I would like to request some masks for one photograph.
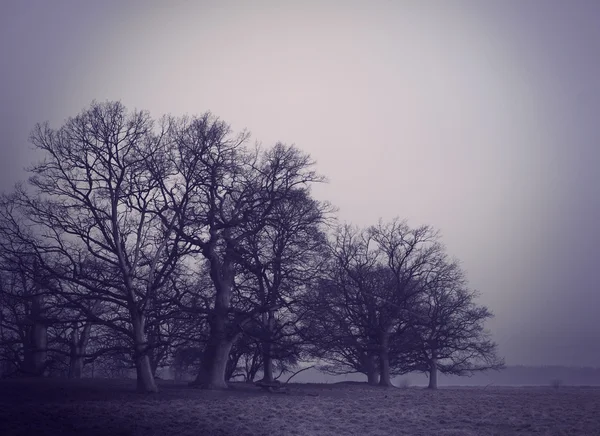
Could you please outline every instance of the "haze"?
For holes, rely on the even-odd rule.
[[[331,183],[315,189],[316,196],[338,205],[340,220],[365,225],[400,215],[414,225],[429,224],[441,230],[449,252],[462,260],[472,286],[481,291],[480,302],[489,306],[497,316],[489,325],[508,364],[600,366],[599,290],[600,204],[600,122],[600,3],[594,0],[414,1],[161,1],[3,0],[0,13],[0,189],[8,190],[26,175],[22,169],[35,158],[27,139],[35,123],[47,120],[56,127],[94,100],[121,100],[127,107],[151,110],[152,115],[214,112],[238,130],[249,128],[254,139],[270,145],[276,141],[294,143],[311,154]]]

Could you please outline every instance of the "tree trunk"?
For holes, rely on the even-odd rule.
[[[73,326],[73,331],[71,335],[70,354],[69,370],[68,377],[72,379],[74,378],[77,379],[81,378],[81,375],[83,367],[83,359],[80,352],[79,347],[79,336],[76,324],[75,322]]]
[[[152,357],[149,356],[150,367],[153,375],[155,378],[158,370],[159,358],[153,355]]]
[[[390,376],[389,353],[389,333],[384,333],[381,338],[380,351],[379,355],[380,365],[380,376],[379,385],[382,386],[388,387],[392,386]]]
[[[207,389],[224,389],[228,388],[226,381],[226,370],[229,354],[233,345],[234,340],[229,340],[217,333],[211,327],[211,334],[207,345],[203,354],[200,370],[195,380],[192,385]]]
[[[267,332],[266,340],[264,340],[262,344],[263,356],[263,381],[268,382],[273,382],[273,369],[272,348],[272,344],[271,340],[273,331],[275,318],[273,311],[269,311],[268,316],[266,313],[263,319],[263,323],[266,328]]]
[[[238,334],[231,334],[228,317],[235,274],[233,261],[233,257],[226,253],[225,259],[221,262],[215,252],[214,239],[203,251],[210,264],[210,276],[216,290],[214,311],[209,316],[210,329],[208,342],[203,355],[200,370],[195,380],[191,385],[209,389],[224,389],[228,388],[226,381],[226,371],[229,354]],[[227,237],[228,233],[226,229],[223,234]],[[213,236],[211,229],[211,241]],[[227,247],[226,252],[231,248]]]
[[[152,371],[149,359],[147,355],[138,355],[135,362],[136,368],[137,391],[144,393],[151,393],[158,392],[158,388],[155,381]]]
[[[389,355],[387,351],[382,351],[380,354],[380,376],[379,385],[387,387],[392,386],[390,378]]]
[[[83,328],[80,337],[76,322],[73,326],[73,330],[71,338],[70,351],[70,356],[68,377],[74,379],[78,379],[82,377],[84,362],[84,358],[91,329],[91,323],[86,323]]]
[[[144,327],[145,321],[143,315],[136,313],[132,313],[132,319],[134,338],[134,358],[136,370],[137,388],[137,392],[149,393],[158,392],[158,390],[151,367],[147,347],[146,339],[144,331]]]
[[[265,352],[263,356],[263,372],[264,372],[262,381],[269,382],[273,382],[274,377],[273,376],[273,364],[272,359],[270,355],[270,350],[266,352]]]
[[[429,374],[429,383],[428,388],[431,389],[437,389],[437,358],[433,357],[430,361]]]
[[[82,377],[83,367],[83,358],[79,355],[73,355],[73,353],[70,357],[68,377],[71,379],[79,379]]]
[[[42,319],[42,309],[41,296],[33,296],[31,302],[30,325],[27,340],[28,344],[25,344],[24,368],[27,375],[34,376],[43,376],[47,355],[47,327]]]
[[[366,369],[368,381],[368,385],[377,385],[379,382],[379,374],[377,370],[376,359],[376,355],[368,355],[366,358]]]
[[[209,338],[202,356],[201,366],[198,375],[192,385],[207,389],[224,389],[228,388],[226,380],[226,373],[229,356],[233,344],[239,335],[229,338],[227,324],[227,313],[222,311],[216,311],[211,315]]]
[[[33,342],[34,348],[33,359],[33,363],[35,374],[39,376],[43,376],[46,361],[47,357],[47,326],[41,323],[36,323],[33,328]]]
[[[367,374],[368,382],[369,385],[377,385],[379,382],[379,375],[376,370],[372,370],[374,371],[371,371]]]
[[[259,360],[260,356],[258,352],[255,352],[252,357],[249,368],[247,368],[247,380],[254,382],[254,380],[260,368],[260,362]]]

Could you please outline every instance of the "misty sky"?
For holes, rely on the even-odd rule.
[[[363,225],[400,215],[414,225],[429,224],[439,228],[450,253],[461,259],[473,286],[482,293],[480,302],[489,306],[497,316],[489,325],[508,364],[559,364],[600,366],[600,228],[600,0],[482,0],[240,1],[1,0],[0,9],[0,189],[7,190],[26,174],[21,170],[34,158],[27,137],[35,123],[48,120],[55,128],[96,100],[121,100],[127,107],[150,110],[153,116],[192,114],[211,110],[238,130],[249,128],[253,138],[269,146],[276,141],[293,143],[311,154],[331,183],[314,190],[318,198],[333,201],[341,219]]]

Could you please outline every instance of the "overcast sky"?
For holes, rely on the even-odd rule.
[[[316,195],[339,206],[339,218],[364,226],[399,215],[415,225],[429,224],[439,228],[450,253],[461,259],[472,284],[497,317],[489,325],[508,364],[559,364],[600,366],[600,170],[600,0],[475,0],[247,1],[1,0],[0,11],[0,189],[9,191],[33,157],[27,138],[35,122],[48,121],[56,127],[94,100],[120,100],[129,108],[148,109],[153,115],[213,112],[238,130],[249,128],[254,138],[267,146],[277,141],[293,143],[311,154],[331,183],[315,190]]]

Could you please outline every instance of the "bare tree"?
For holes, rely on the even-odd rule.
[[[339,283],[331,279],[324,279],[319,281],[304,302],[307,306],[302,333],[309,346],[309,352],[312,358],[327,362],[319,368],[326,373],[338,375],[358,372],[366,375],[370,384],[378,384],[379,377],[377,366],[376,343],[372,332],[374,325],[370,323],[368,312],[361,310],[361,305],[353,302],[354,298],[350,293],[340,289]]]
[[[260,308],[268,308],[251,323],[251,330],[246,329],[246,333],[252,335],[259,340],[263,366],[263,381],[274,382],[274,361],[289,361],[300,357],[301,339],[297,333],[299,320],[303,315],[299,302],[307,288],[321,272],[324,262],[327,242],[323,227],[326,223],[332,208],[311,198],[308,189],[300,189],[290,192],[287,197],[274,206],[264,226],[258,232],[249,232],[249,237],[241,241],[239,261],[245,272],[246,281],[239,287],[241,291],[239,298],[249,304],[249,309]]]
[[[2,360],[9,362],[16,372],[31,376],[42,376],[47,366],[48,346],[48,315],[43,293],[40,289],[40,279],[30,274],[31,269],[21,267],[16,269],[8,268],[4,262],[0,282],[0,314],[0,338],[2,349]]]
[[[27,222],[17,224],[13,233],[35,253],[41,268],[56,279],[54,292],[85,313],[88,320],[110,327],[131,340],[139,390],[149,392],[157,391],[149,359],[146,333],[147,309],[150,302],[161,290],[180,259],[183,245],[169,224],[162,221],[153,213],[160,198],[158,184],[148,169],[150,159],[157,160],[163,149],[162,134],[154,135],[152,121],[146,112],[128,112],[120,103],[94,103],[79,115],[70,119],[57,131],[44,124],[36,126],[31,136],[33,145],[44,154],[44,160],[30,168],[32,193],[20,188],[10,199]],[[102,300],[104,308],[102,318],[89,309],[89,301]],[[25,227],[33,228],[28,235]]]
[[[382,286],[386,291],[386,295],[382,296],[381,301],[385,303],[379,313],[379,338],[380,384],[384,386],[390,386],[390,338],[395,329],[400,322],[407,319],[411,309],[411,302],[420,291],[420,282],[429,274],[432,267],[443,254],[443,247],[439,241],[439,233],[427,225],[411,229],[405,221],[395,219],[388,223],[381,223],[368,229],[369,236],[375,242],[377,255],[383,265],[387,267],[391,280],[385,282],[390,286]]]
[[[69,378],[81,378],[83,372],[84,362],[84,357],[86,353],[86,349],[90,338],[90,334],[92,327],[92,322],[84,322],[81,326],[77,323],[73,323],[69,353],[70,351],[69,374]]]
[[[410,228],[404,221],[394,220],[388,224],[384,223],[362,230],[347,225],[340,228],[332,241],[331,250],[334,261],[331,267],[332,274],[321,285],[316,295],[316,310],[310,320],[313,331],[312,337],[317,346],[317,356],[333,364],[324,368],[330,372],[358,371],[366,374],[370,383],[378,383],[383,386],[390,386],[393,369],[390,364],[390,351],[393,347],[392,339],[405,329],[412,301],[419,292],[419,282],[428,272],[441,251],[437,233],[429,227]]]
[[[226,388],[225,373],[231,347],[241,333],[242,324],[267,308],[256,308],[251,312],[235,310],[232,306],[232,300],[241,242],[262,229],[274,206],[294,190],[321,179],[311,170],[312,161],[295,148],[278,145],[264,153],[246,148],[247,134],[232,135],[230,126],[208,114],[198,117],[169,120],[171,151],[168,160],[155,162],[156,171],[168,174],[161,181],[162,198],[167,208],[161,212],[165,225],[171,213],[175,218],[173,222],[179,236],[198,250],[205,260],[214,289],[205,306],[210,332],[203,355],[202,364],[195,384],[206,388]]]
[[[42,376],[46,369],[53,373],[60,372],[60,366],[68,367],[68,376],[78,379],[81,375],[92,323],[86,321],[81,312],[66,306],[60,296],[53,294],[52,278],[38,268],[35,256],[30,253],[14,251],[6,237],[11,236],[6,227],[0,225],[0,231],[5,237],[2,244],[5,250],[0,250],[0,298],[2,299],[0,323],[0,342],[4,347],[3,358],[12,363],[13,370],[21,374]]]
[[[485,321],[493,316],[487,307],[475,305],[476,292],[468,288],[467,281],[464,272],[456,261],[449,262],[445,257],[440,259],[427,277],[423,279],[423,287],[414,311],[409,331],[413,336],[412,370],[423,371],[429,374],[429,388],[437,389],[437,371],[447,374],[464,375],[479,371],[503,369],[504,362],[497,354],[497,346],[490,338],[490,334],[484,328]]]

